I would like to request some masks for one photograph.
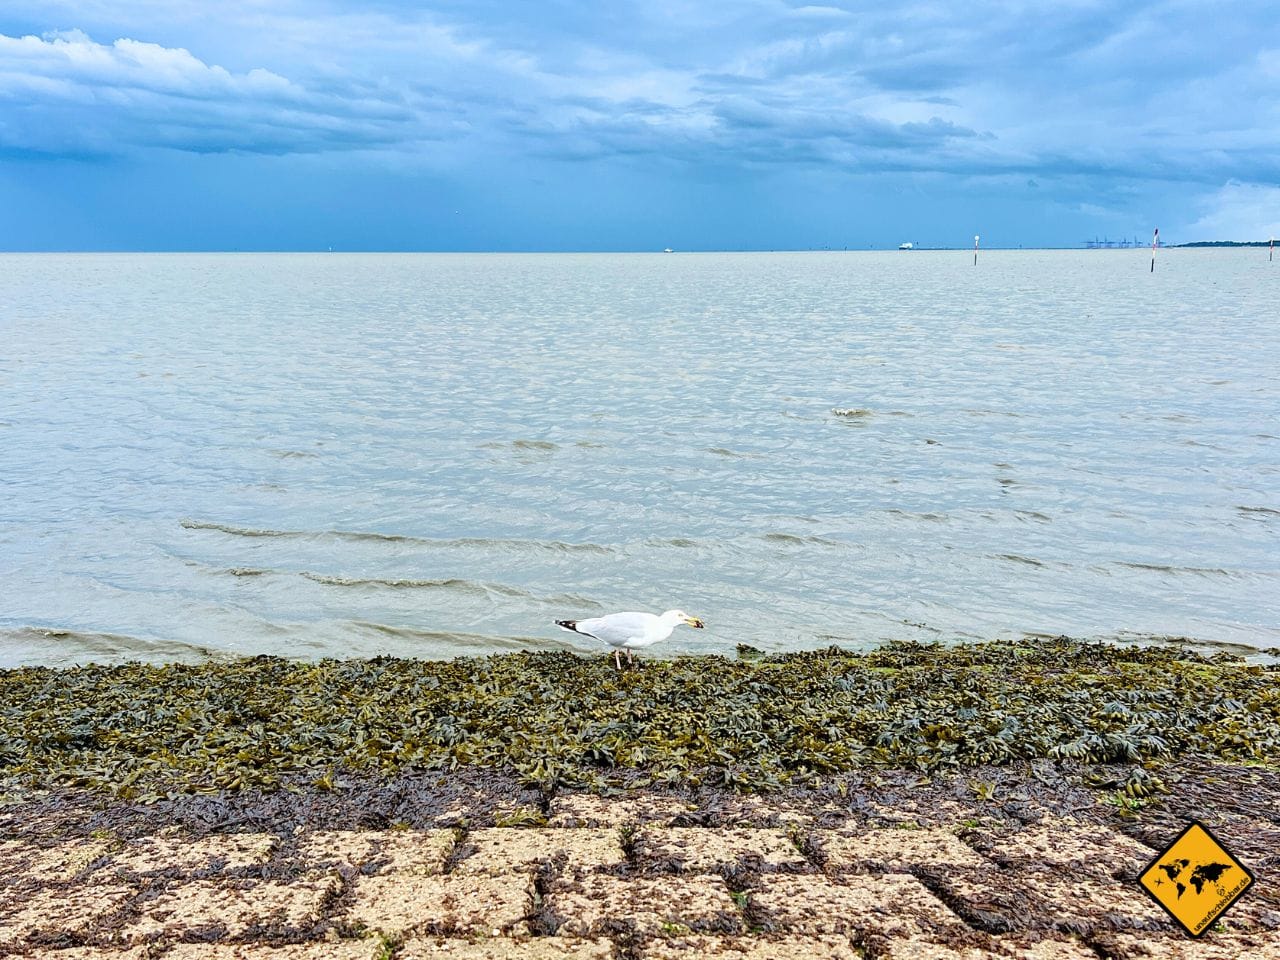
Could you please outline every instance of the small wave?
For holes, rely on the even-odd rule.
[[[1033,558],[1015,554],[999,554],[994,557],[1001,559],[1021,564],[1042,568],[1046,567],[1047,564]]]
[[[268,452],[273,456],[280,459],[314,459],[319,457],[319,454],[313,452],[301,451],[286,449],[273,449]]]
[[[504,442],[500,441],[487,442],[481,445],[481,449],[507,449],[529,451],[550,452],[560,449],[559,445],[550,441],[517,439],[517,440]]]
[[[1225,576],[1229,577],[1238,576],[1238,573],[1220,568],[1187,567],[1171,565],[1134,562],[1117,561],[1117,565],[1128,568],[1133,569],[1181,575],[1212,576]]]
[[[495,584],[489,584],[460,578],[428,579],[349,578],[306,572],[302,572],[300,576],[325,585],[344,587],[376,587],[394,589],[442,589],[476,593],[494,593],[509,596],[532,598],[533,594],[518,588]]]
[[[646,546],[670,546],[680,548],[691,548],[699,546],[699,542],[693,539],[676,537],[677,538],[650,538],[643,541]]]
[[[902,510],[896,508],[892,508],[883,512],[896,516],[917,520],[923,520],[931,522],[946,522],[950,519],[946,514],[934,513],[935,512],[916,513]]]
[[[375,532],[332,530],[302,531],[239,527],[215,522],[183,519],[178,524],[185,529],[214,531],[240,537],[297,539],[330,538],[344,541],[402,543],[438,548],[493,547],[511,549],[525,549],[608,554],[613,552],[612,548],[592,543],[573,543],[558,541],[471,537],[437,539]]]
[[[1023,510],[1016,510],[1013,515],[1021,519],[1033,520],[1039,522],[1053,522],[1049,516],[1037,511]]]
[[[865,408],[832,408],[831,413],[835,416],[847,419],[863,419],[870,418],[874,413],[871,409]]]
[[[760,455],[738,452],[727,448],[719,447],[707,448],[707,452],[726,458],[737,459],[757,459]]]
[[[762,535],[761,539],[773,543],[789,545],[808,545],[839,546],[839,542],[819,536],[798,535],[781,532],[773,532]]]
[[[402,640],[455,647],[459,646],[478,648],[486,652],[493,652],[494,648],[516,650],[532,648],[541,649],[562,649],[562,644],[545,638],[527,637],[515,637],[447,631],[436,631],[397,626],[367,621],[350,621],[349,625],[359,631]]]
[[[272,571],[266,569],[243,567],[228,568],[219,572],[236,577],[255,577],[270,574]]]
[[[84,663],[96,657],[113,662],[142,659],[150,660],[163,659],[191,660],[211,657],[215,653],[204,646],[177,640],[138,637],[111,633],[57,628],[25,627],[0,631],[0,663],[11,659],[4,652],[4,647],[17,646],[18,661],[49,664]]]
[[[1260,506],[1237,506],[1236,510],[1241,513],[1250,516],[1280,516],[1280,510],[1268,507]]]

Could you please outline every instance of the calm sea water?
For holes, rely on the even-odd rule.
[[[207,653],[435,657],[525,648],[586,647],[551,622],[619,609],[683,608],[709,622],[707,631],[678,631],[665,651],[731,651],[737,641],[776,651],[837,643],[861,648],[892,638],[955,639],[1065,633],[1086,637],[1187,636],[1210,642],[1280,648],[1280,267],[1259,250],[1164,250],[1153,276],[1146,251],[986,252],[976,269],[965,252],[680,255],[44,255],[0,257],[0,665],[199,658]]]

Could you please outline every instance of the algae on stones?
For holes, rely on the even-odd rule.
[[[485,768],[510,772],[526,784],[545,787],[699,783],[755,792],[866,767],[903,767],[927,771],[1041,758],[1095,762],[1160,760],[1194,753],[1271,766],[1280,763],[1280,668],[1166,648],[1109,646],[1062,639],[949,646],[896,643],[865,654],[829,649],[740,660],[702,656],[648,661],[619,674],[608,657],[586,658],[570,653],[527,653],[437,661],[394,659],[301,662],[263,656],[198,665],[31,668],[0,671],[0,789],[78,786],[145,801],[167,796],[334,781],[345,773],[387,775],[402,771]]]

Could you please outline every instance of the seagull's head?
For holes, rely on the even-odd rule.
[[[695,628],[702,629],[705,625],[702,620],[691,616],[681,610],[670,610],[663,616],[675,623],[683,623]]]

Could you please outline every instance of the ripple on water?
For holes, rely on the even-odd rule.
[[[216,531],[232,536],[252,538],[312,539],[325,538],[344,541],[381,542],[418,545],[437,548],[496,547],[507,549],[541,550],[559,552],[580,552],[606,554],[614,552],[612,548],[594,543],[575,543],[552,540],[472,537],[454,538],[426,538],[417,536],[377,532],[334,530],[306,531],[243,527],[214,522],[183,519],[178,522],[185,529]]]

